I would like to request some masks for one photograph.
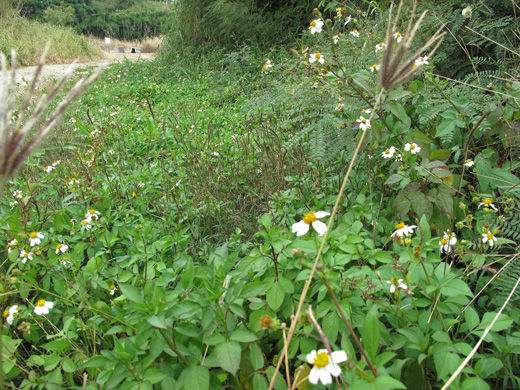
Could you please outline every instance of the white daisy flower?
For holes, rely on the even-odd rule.
[[[379,51],[384,50],[384,49],[386,46],[386,44],[384,43],[380,43],[376,45],[375,48],[376,54]]]
[[[327,230],[327,225],[322,222],[317,220],[330,215],[330,213],[322,211],[314,213],[313,211],[309,211],[309,213],[303,215],[303,219],[299,222],[292,225],[292,232],[296,233],[297,236],[301,236],[305,234],[309,231],[309,225],[311,225],[318,234],[320,236],[324,234]]]
[[[311,34],[319,33],[322,32],[322,28],[324,24],[324,22],[320,19],[316,19],[310,22],[310,27],[309,27]]]
[[[411,143],[406,143],[404,149],[405,151],[409,151],[413,154],[416,154],[420,152],[421,148],[415,143],[409,144]]]
[[[100,216],[100,213],[97,211],[93,209],[90,209],[85,215],[85,220],[86,218],[87,222],[94,221],[98,220]]]
[[[23,195],[22,191],[16,190],[12,193],[13,198],[14,197],[20,199],[24,196]]]
[[[90,225],[88,220],[84,220],[81,222],[82,228],[82,229],[89,230],[92,228],[92,225]]]
[[[11,251],[13,246],[17,245],[18,243],[17,239],[15,239],[11,240],[7,245],[7,249],[9,254]]]
[[[335,110],[340,112],[344,110],[343,109],[344,104],[341,104],[341,103],[337,105],[335,109]]]
[[[16,305],[14,305],[9,308],[9,309],[4,311],[3,316],[6,320],[6,322],[10,325],[12,325],[13,322],[15,317],[18,315],[18,306]]]
[[[468,160],[465,160],[464,165],[467,167],[472,167],[474,165],[474,161],[470,159],[466,159]]]
[[[115,153],[115,151],[113,149],[109,149],[108,152],[109,155],[114,155]]]
[[[39,232],[31,232],[29,236],[30,242],[30,246],[33,246],[38,245],[41,243],[41,239],[44,239],[44,235]]]
[[[110,295],[114,295],[116,290],[118,289],[113,285],[111,285],[110,288]]]
[[[403,36],[400,32],[396,32],[394,35],[394,37],[397,41],[399,43],[402,41],[403,37]]]
[[[319,62],[320,64],[324,64],[325,61],[323,55],[322,57],[321,53],[312,53],[311,55],[310,53],[309,61],[310,63]]]
[[[55,167],[61,163],[61,160],[55,160],[52,164],[53,167]]]
[[[344,25],[347,25],[352,19],[351,15],[347,16],[349,17],[346,17]]]
[[[59,254],[59,252],[65,253],[68,249],[68,245],[64,244],[57,244],[55,253],[58,254]]]
[[[262,68],[263,71],[265,72],[269,72],[272,67],[271,61],[268,58],[267,60],[266,58],[265,63]]]
[[[415,60],[414,67],[422,66],[423,65],[427,65],[429,64],[428,59],[429,61],[429,57],[427,56],[423,56],[425,57],[419,57],[419,58]]]
[[[31,252],[27,252],[23,250],[21,251],[20,252],[20,256],[19,256],[21,260],[20,261],[25,265],[28,260],[32,260],[33,258],[32,254]]]
[[[407,226],[404,222],[401,222],[395,226],[396,231],[392,233],[391,237],[397,236],[399,237],[403,237],[403,235],[408,236],[408,235],[413,234],[414,228],[418,228],[417,227],[416,225]]]
[[[370,120],[363,117],[361,117],[355,121],[358,123],[359,123],[359,127],[364,131],[365,131],[371,127]]]
[[[391,147],[387,149],[383,152],[382,153],[382,157],[386,159],[393,157],[393,156],[395,153],[395,147],[391,146]]]
[[[403,279],[392,278],[391,280],[386,282],[386,283],[391,284],[390,289],[390,293],[396,293],[396,291],[401,290],[407,290],[408,288],[408,286],[407,285],[403,283]]]
[[[487,199],[487,198],[483,200],[484,201],[480,203],[478,207],[479,208],[483,206],[486,208],[492,208],[496,211],[498,211],[498,210],[491,199]]]
[[[355,30],[350,31],[350,34],[354,36],[355,37],[359,37],[360,35],[357,29],[353,29]]]
[[[49,310],[53,308],[54,303],[52,302],[48,302],[44,299],[40,299],[36,304],[35,308],[34,309],[34,313],[38,315],[45,315],[49,313]]]
[[[495,241],[496,243],[497,239],[492,232],[488,230],[487,235],[486,233],[482,234],[482,241],[484,244],[488,242],[490,247],[493,247]]]
[[[444,233],[443,237],[441,238],[439,242],[440,248],[440,253],[450,253],[453,246],[457,243],[457,239],[455,233],[448,230],[448,231]]]
[[[471,7],[467,7],[462,10],[462,15],[467,18],[470,18],[472,14],[472,9]]]
[[[337,44],[339,40],[340,37],[339,34],[337,34],[332,37],[334,44]]]
[[[219,156],[219,152],[215,151],[211,153],[213,154],[211,155],[215,156]]]
[[[47,173],[53,172],[51,171],[55,169],[54,168],[51,164],[51,166],[47,166],[44,168],[42,169]]]
[[[380,69],[380,65],[378,64],[373,64],[370,68],[371,73],[372,72],[377,71]]]
[[[71,180],[69,182],[69,186],[76,185],[74,184],[79,184],[79,181],[75,178],[71,178]]]
[[[311,88],[316,89],[317,89],[319,85],[316,81],[312,86],[311,84]]]
[[[145,184],[143,182],[139,182],[138,185],[138,187],[142,188],[142,186],[143,188]]]
[[[322,384],[327,385],[332,384],[332,376],[337,377],[341,375],[341,369],[338,364],[347,361],[347,354],[343,351],[334,351],[330,355],[326,349],[322,349],[317,351],[315,350],[305,356],[308,363],[313,365],[313,366],[309,375],[309,383],[316,385],[320,380]]]
[[[363,113],[366,114],[370,114],[372,112],[371,109],[362,109],[361,111],[362,115]]]

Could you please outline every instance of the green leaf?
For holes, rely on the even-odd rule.
[[[235,341],[230,341],[218,345],[215,349],[215,355],[218,362],[221,368],[233,375],[235,375],[239,367],[241,358],[241,347],[239,343]]]
[[[443,137],[447,135],[451,134],[455,127],[455,121],[451,120],[443,120],[437,127],[435,136],[438,137]]]
[[[209,336],[205,338],[204,338],[203,342],[208,345],[217,345],[222,343],[225,342],[225,339],[223,335],[219,333],[214,333]]]
[[[267,214],[263,214],[263,215],[261,218],[261,223],[263,227],[267,230],[270,230],[272,225],[272,221],[270,215],[266,213]]]
[[[104,367],[109,364],[113,362],[112,360],[104,356],[99,355],[101,356],[95,356],[89,359],[89,360],[79,367],[80,370],[88,368]]]
[[[253,343],[249,345],[250,355],[250,360],[254,370],[258,370],[264,366],[264,358],[260,348],[257,343]]]
[[[159,382],[167,376],[167,374],[166,374],[159,369],[154,367],[149,367],[145,372],[143,376],[143,380],[148,380],[151,384],[155,384]]]
[[[210,382],[210,376],[209,371],[207,367],[199,366],[192,366],[183,370],[182,374],[183,380],[183,385],[184,389],[189,390],[208,390]]]
[[[365,318],[365,321],[361,332],[362,334],[362,343],[364,347],[366,352],[371,360],[374,361],[376,355],[379,347],[380,341],[380,324],[378,318],[378,313],[377,306],[373,305],[368,312]]]
[[[236,329],[232,334],[230,338],[230,339],[235,341],[247,343],[252,342],[257,340],[259,338],[254,333],[246,329],[242,328],[240,329]]]
[[[146,319],[149,324],[157,328],[162,329],[169,329],[164,321],[164,318],[159,318],[158,316],[152,315],[154,316],[148,316]]]
[[[467,379],[462,383],[461,390],[489,390],[490,388],[488,384],[483,379],[476,377],[472,377]]]
[[[278,282],[273,282],[269,288],[267,292],[266,298],[269,306],[272,310],[277,311],[280,307],[284,301],[285,293],[283,289]]]
[[[481,192],[488,192],[490,184],[491,179],[493,179],[492,175],[492,171],[490,162],[486,159],[479,155],[475,159],[475,166],[476,170],[477,178],[479,182]]]
[[[478,326],[478,325],[480,321],[478,314],[474,308],[470,306],[468,307],[467,307],[464,313],[465,319],[468,326],[468,330],[470,331]]]
[[[442,295],[449,297],[456,297],[461,295],[472,296],[474,295],[466,283],[460,279],[454,278],[445,283],[441,285],[440,291]]]
[[[505,191],[512,191],[514,186],[514,190],[520,191],[520,179],[512,173],[505,170],[501,168],[492,168],[491,172],[491,176],[490,183],[493,188],[497,188],[501,189]]]
[[[42,345],[41,347],[42,347],[49,351],[63,351],[71,349],[71,345],[68,339],[58,339],[60,340],[55,340]]]
[[[119,287],[124,296],[131,301],[138,303],[144,303],[143,295],[141,291],[139,289],[132,285],[128,284],[124,284],[120,283]]]
[[[61,213],[56,213],[54,216],[54,226],[57,232],[61,232],[65,229],[64,228],[68,227],[65,223],[65,221]]]
[[[77,368],[75,364],[71,358],[67,356],[66,355],[63,359],[62,367],[65,372],[69,373],[73,373],[75,372]]]
[[[375,384],[376,382],[376,389],[406,389],[405,385],[399,381],[389,376],[381,376],[376,379]],[[385,387],[381,387],[378,385],[381,385]]]
[[[452,152],[452,150],[448,149],[436,149],[430,153],[430,159],[431,161],[436,160],[441,160],[443,161],[448,159]]]
[[[509,316],[505,314],[501,314],[496,321],[491,330],[497,332],[508,329],[512,325],[513,321]],[[486,312],[483,316],[482,320],[476,330],[484,330],[490,325],[497,314],[496,312]]]
[[[421,199],[411,205],[419,217],[425,216],[428,221],[430,220],[433,212],[433,204],[425,197],[427,196],[423,196]]]
[[[263,375],[257,373],[253,375],[252,384],[252,388],[255,390],[267,390],[269,386],[268,387],[268,383],[266,379]]]
[[[200,335],[200,328],[193,324],[186,322],[181,322],[176,326],[175,330],[180,333],[184,335],[189,337],[196,338]]]

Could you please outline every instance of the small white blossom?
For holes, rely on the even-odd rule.
[[[385,49],[386,48],[386,44],[384,43],[380,43],[376,45],[375,48],[376,53],[380,51]]]
[[[308,214],[303,215],[303,219],[299,222],[292,225],[292,232],[296,233],[297,236],[301,236],[305,234],[309,231],[309,224],[315,229],[319,236],[323,235],[327,230],[327,225],[323,222],[316,220],[327,216],[331,213],[322,211],[314,213],[314,212],[310,210]]]
[[[413,154],[416,154],[420,152],[421,148],[415,143],[406,143],[404,149],[405,151],[409,151]]]
[[[61,252],[64,253],[68,250],[68,245],[64,244],[57,244],[55,253],[58,254]]]
[[[403,283],[403,279],[392,278],[391,280],[386,282],[387,283],[391,285],[390,288],[390,293],[396,293],[396,291],[401,290],[407,290],[408,288],[408,286],[407,285]]]
[[[371,73],[372,72],[381,70],[380,69],[380,65],[378,64],[373,64],[370,68]]]
[[[360,35],[357,29],[353,29],[355,30],[350,31],[350,34],[354,36],[355,37],[359,37]]]
[[[109,155],[114,155],[115,153],[115,151],[113,149],[109,149],[108,152]]]
[[[352,16],[350,15],[347,17],[346,17],[344,25],[346,25],[352,20]]]
[[[82,228],[82,229],[89,230],[92,228],[92,225],[90,225],[88,220],[84,220],[81,222]]]
[[[487,198],[483,200],[484,201],[480,203],[478,207],[479,208],[483,206],[486,208],[492,208],[496,211],[498,211],[498,210],[491,199],[487,199]]]
[[[339,112],[343,111],[343,108],[344,104],[341,104],[341,103],[337,105],[335,109],[337,111],[341,111]]]
[[[52,309],[54,304],[53,302],[48,302],[43,299],[39,299],[34,309],[34,313],[38,315],[45,315],[49,313],[50,309]]]
[[[397,236],[400,237],[407,236],[411,234],[413,234],[414,229],[418,227],[415,225],[411,225],[409,226],[404,223],[405,222],[401,222],[395,226],[396,231],[392,233],[391,237]]]
[[[457,239],[455,234],[454,232],[446,231],[448,232],[444,232],[444,236],[440,239],[439,243],[440,249],[440,253],[450,253],[453,246],[457,243]]]
[[[396,147],[392,146],[391,147],[387,149],[383,152],[382,153],[382,157],[386,159],[393,157],[395,153],[395,148]]]
[[[29,236],[30,242],[30,246],[33,246],[38,245],[41,243],[41,239],[44,239],[44,235],[39,232],[31,232]]]
[[[370,120],[367,119],[363,117],[361,117],[355,121],[358,123],[359,123],[359,127],[364,131],[365,131],[370,128],[371,128]]]
[[[20,199],[24,196],[23,195],[22,191],[16,190],[12,193],[13,198],[14,197]]]
[[[465,160],[464,165],[467,167],[472,167],[474,165],[474,161],[470,159],[466,159],[468,160]]]
[[[337,34],[332,37],[334,44],[337,44],[339,40],[340,37],[339,34]]]
[[[32,260],[33,258],[32,254],[31,252],[27,252],[23,250],[21,251],[20,252],[20,261],[24,264],[26,264],[28,260]]]
[[[324,64],[325,60],[321,53],[312,53],[311,55],[310,53],[309,61],[310,63],[319,62],[320,64]]]
[[[138,187],[142,188],[143,187],[146,185],[142,182],[139,182],[138,185]]]
[[[18,315],[18,306],[16,305],[12,305],[8,310],[4,311],[3,316],[6,320],[6,322],[10,325],[12,325],[13,322],[15,317]]]
[[[467,7],[462,10],[462,15],[467,18],[470,18],[472,14],[472,9],[471,7]]]
[[[310,22],[310,27],[309,27],[311,34],[319,33],[322,32],[322,28],[324,24],[324,22],[320,19],[316,19]]]
[[[324,385],[328,385],[332,383],[332,376],[337,377],[341,375],[341,369],[338,364],[347,361],[347,354],[343,351],[334,351],[330,355],[326,349],[322,349],[317,351],[315,350],[305,356],[308,363],[313,365],[308,378],[309,382],[315,385],[320,382]]]
[[[403,36],[400,32],[396,32],[394,35],[394,37],[397,41],[399,43],[402,41],[403,37]]]
[[[110,295],[114,295],[116,290],[118,289],[113,285],[111,285],[110,288]]]
[[[490,247],[493,247],[495,241],[496,243],[497,239],[492,232],[488,230],[488,232],[482,234],[482,241],[484,244],[488,242]]]
[[[429,57],[427,56],[423,56],[425,57],[420,57],[417,59],[415,61],[414,67],[422,66],[423,65],[427,65],[429,64],[428,59],[429,61]]]
[[[51,166],[47,166],[44,168],[42,169],[47,173],[53,172],[51,171],[55,169],[54,168],[51,164]]]

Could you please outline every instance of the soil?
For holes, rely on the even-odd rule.
[[[74,65],[74,69],[84,67],[104,65],[110,64],[110,63],[123,61],[127,59],[131,61],[136,61],[140,59],[145,60],[153,60],[157,53],[142,53],[138,54],[126,53],[107,53],[103,53],[105,58],[99,60],[86,63],[77,63]],[[64,75],[70,64],[56,64],[52,65],[45,65],[42,70],[40,80],[45,80],[59,79]],[[16,82],[25,85],[32,81],[32,78],[37,67],[35,66],[19,68],[16,71]]]

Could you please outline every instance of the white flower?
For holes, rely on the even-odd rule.
[[[268,59],[266,59],[262,69],[265,72],[269,72],[272,67],[271,61]]]
[[[358,30],[354,29],[355,30],[349,31],[351,32],[349,33],[355,37],[359,37],[360,34],[359,34]]]
[[[396,161],[402,161],[402,156],[401,154],[397,154],[395,157]]]
[[[375,48],[376,54],[379,51],[383,50],[386,46],[386,44],[384,43],[380,43],[376,45]]]
[[[488,230],[487,234],[482,234],[482,241],[484,244],[488,242],[490,247],[493,247],[495,241],[497,241],[497,239],[492,232]]]
[[[380,69],[380,65],[378,64],[373,64],[370,68],[371,73],[372,72],[377,71]]]
[[[417,59],[415,61],[414,67],[422,66],[423,65],[427,65],[429,64],[428,59],[429,61],[429,57],[427,56],[423,56],[425,57],[420,57]]]
[[[24,196],[23,195],[22,191],[16,190],[12,193],[13,198],[14,197],[20,199]]]
[[[317,220],[318,219],[328,216],[331,213],[322,211],[315,213],[311,211],[307,214],[303,215],[303,219],[299,222],[292,225],[292,232],[296,233],[297,236],[301,236],[305,234],[309,231],[309,225],[311,225],[318,234],[320,236],[324,234],[327,230],[327,225],[322,222]]]
[[[80,223],[82,224],[82,228],[86,230],[90,230],[92,227],[92,225],[90,225],[88,220],[84,220]]]
[[[69,186],[81,183],[75,178],[71,178],[71,180],[69,182]]]
[[[311,84],[311,88],[317,89],[319,85],[316,81],[312,86]]]
[[[116,290],[118,289],[113,285],[111,285],[110,288],[110,295],[114,295]]]
[[[349,17],[346,17],[344,25],[347,25],[352,19],[351,15],[347,16]]]
[[[355,121],[358,123],[359,123],[359,127],[364,131],[365,131],[371,127],[370,120],[367,119],[363,117],[361,117]]]
[[[90,137],[94,138],[95,137],[99,134],[99,131],[96,129],[91,132],[90,133]]]
[[[403,36],[400,32],[396,32],[394,35],[394,37],[397,41],[399,43],[402,41],[403,37]]]
[[[404,149],[405,151],[409,151],[413,154],[416,154],[420,152],[421,148],[415,143],[409,144],[411,143],[406,143]]]
[[[320,19],[316,19],[310,22],[310,27],[309,27],[311,34],[320,33],[324,24],[324,22]]]
[[[391,147],[387,149],[382,153],[382,157],[387,159],[393,157],[393,156],[395,153],[395,147],[391,146]]]
[[[340,36],[339,38],[339,34],[337,34],[332,37],[334,44],[337,44],[338,43]]]
[[[371,109],[362,109],[361,112],[366,114],[370,114],[371,113]]]
[[[407,285],[403,283],[403,279],[392,278],[391,280],[386,282],[386,283],[391,284],[390,289],[390,293],[396,293],[396,291],[401,289],[403,290],[407,290],[408,288],[408,286]]]
[[[59,254],[60,250],[63,254],[64,253],[68,250],[68,245],[64,244],[57,244],[55,253],[58,254]]]
[[[6,320],[6,322],[10,325],[12,325],[14,319],[17,315],[18,311],[18,306],[16,305],[14,305],[10,307],[9,310],[4,311],[3,316]]]
[[[109,149],[108,152],[109,155],[114,155],[115,153],[115,151],[113,149]]]
[[[35,308],[34,309],[34,313],[38,315],[45,315],[49,313],[49,310],[53,308],[54,303],[45,301],[45,299],[40,299],[36,304]]]
[[[391,237],[392,237],[396,236],[401,237],[404,235],[409,236],[407,235],[413,234],[413,229],[418,227],[415,225],[408,226],[403,222],[401,222],[395,226],[396,231],[392,233]]]
[[[457,239],[455,233],[451,232],[448,229],[448,231],[444,233],[443,237],[441,238],[439,242],[440,248],[440,253],[449,253],[451,252],[451,248],[457,243]]]
[[[11,240],[7,245],[7,249],[9,254],[11,251],[13,246],[17,245],[18,243],[17,239],[15,239]]]
[[[471,17],[472,13],[472,9],[471,7],[467,7],[462,10],[462,15],[467,18]]]
[[[28,261],[26,260],[32,260],[33,258],[32,253],[30,252],[26,252],[22,250],[20,253],[21,262],[24,264]]]
[[[213,154],[211,155],[215,156],[219,156],[219,152],[215,151],[211,153]]]
[[[315,350],[305,356],[308,363],[313,365],[313,366],[309,375],[309,383],[316,385],[320,380],[322,384],[327,385],[332,384],[332,376],[337,377],[341,375],[341,369],[338,364],[347,361],[347,354],[343,351],[333,351],[330,355],[326,349],[322,349],[317,351]]]
[[[12,201],[10,202],[9,203],[10,208],[11,206],[11,210],[15,208],[14,207],[19,204],[17,201]]]
[[[93,220],[98,220],[100,216],[100,213],[97,211],[93,209],[90,209],[85,215],[86,221],[89,222]]]
[[[52,164],[53,167],[55,167],[61,163],[61,160],[55,160]]]
[[[139,182],[138,185],[138,187],[142,188],[142,186],[143,188],[145,184],[143,182]]]
[[[312,53],[311,55],[310,53],[309,62],[312,63],[313,63],[317,61],[321,64],[324,64],[325,61],[323,57],[320,53]]]
[[[341,104],[341,103],[337,105],[335,109],[337,111],[341,111],[339,112],[343,111],[343,108],[344,104]]]
[[[47,166],[44,168],[43,169],[46,173],[50,173],[54,168],[52,165],[51,166]]]
[[[466,159],[468,160],[465,160],[464,165],[467,167],[472,167],[474,165],[474,161],[470,159]]]
[[[499,211],[498,210],[491,199],[487,199],[487,198],[483,200],[484,201],[480,203],[478,207],[479,208],[483,206],[486,208],[488,208],[490,207],[497,211]]]
[[[30,246],[33,246],[38,245],[41,243],[41,239],[44,239],[44,237],[41,233],[37,232],[31,232],[29,236],[30,240]]]

